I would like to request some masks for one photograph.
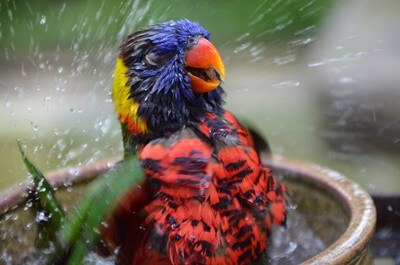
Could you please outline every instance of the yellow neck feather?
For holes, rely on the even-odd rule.
[[[148,133],[148,129],[145,121],[140,118],[137,114],[139,106],[139,103],[135,102],[132,98],[129,98],[130,94],[130,88],[127,84],[129,79],[127,75],[128,68],[125,65],[122,59],[118,57],[116,64],[114,75],[114,79],[112,89],[112,95],[114,102],[116,111],[121,122],[125,124],[127,128],[131,133],[135,135],[140,134],[144,134]]]

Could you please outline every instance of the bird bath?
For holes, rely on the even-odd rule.
[[[275,176],[282,179],[291,190],[293,194],[290,199],[287,222],[287,228],[276,228],[269,244],[268,253],[263,261],[268,260],[268,264],[332,264],[372,264],[372,258],[369,248],[369,242],[373,234],[376,221],[376,212],[371,198],[360,186],[334,171],[312,164],[291,160],[277,156],[270,160],[265,160],[265,164],[270,166]],[[22,183],[0,195],[0,263],[14,264],[32,253],[34,249],[34,242],[36,230],[35,216],[26,204],[27,192],[30,184]],[[58,197],[67,212],[72,213],[75,205],[91,181],[115,164],[116,158],[80,167],[62,169],[45,175],[57,190]]]

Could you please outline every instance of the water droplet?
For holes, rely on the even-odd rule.
[[[60,75],[63,71],[63,67],[59,67],[57,71]]]
[[[108,226],[110,225],[106,222],[104,221],[100,223],[106,228],[110,227]]]
[[[24,65],[24,63],[21,63],[21,75],[25,77],[26,76],[27,76]]]
[[[11,9],[8,9],[7,11],[10,21],[14,20],[13,19],[13,17]]]
[[[41,211],[42,212],[38,212],[35,218],[35,220],[37,223],[46,222],[50,219],[49,218],[46,214],[45,212]]]
[[[245,33],[240,36],[235,40],[239,42],[240,41],[241,41],[249,36],[251,34],[248,32],[246,33]]]
[[[100,230],[96,228],[94,228],[93,231],[97,234],[101,234]]]
[[[32,201],[28,201],[25,205],[24,209],[25,211],[32,207],[33,204]]]
[[[354,83],[354,79],[350,77],[343,77],[339,79],[339,83],[343,84]]]
[[[40,25],[44,25],[46,22],[46,17],[43,15],[42,14],[40,21]]]
[[[300,82],[296,81],[285,81],[283,82],[277,83],[272,85],[272,87],[277,88],[281,88],[294,87],[298,87],[300,86]]]
[[[25,230],[29,230],[32,226],[32,223],[28,223],[25,227]]]
[[[234,49],[234,53],[237,53],[242,51],[250,47],[251,43],[252,42],[247,42],[249,43],[245,43],[239,46]]]

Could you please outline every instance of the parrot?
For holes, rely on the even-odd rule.
[[[124,157],[137,156],[146,179],[121,197],[115,210],[109,214],[107,224],[101,231],[102,242],[107,253],[116,255],[119,264],[249,264],[258,261],[265,252],[273,225],[286,225],[286,203],[287,188],[271,175],[271,170],[262,164],[251,134],[232,113],[223,108],[225,68],[218,50],[210,40],[210,33],[198,23],[185,19],[181,19],[152,25],[131,34],[120,45],[113,78],[112,96],[116,113],[121,125],[124,151]]]

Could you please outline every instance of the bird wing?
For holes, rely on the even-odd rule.
[[[120,230],[126,232],[115,241],[122,243],[122,256],[127,256],[131,264],[154,264],[154,260],[167,264],[239,264],[248,263],[257,259],[266,248],[266,242],[272,224],[282,224],[285,219],[285,188],[270,175],[270,170],[262,165],[254,148],[250,134],[240,124],[232,114],[225,112],[220,115],[210,113],[201,120],[165,137],[153,140],[139,151],[139,157],[146,176],[146,193],[152,196],[142,195],[132,192],[122,205],[123,212],[135,212],[129,224],[129,218],[121,217],[118,223]]]

